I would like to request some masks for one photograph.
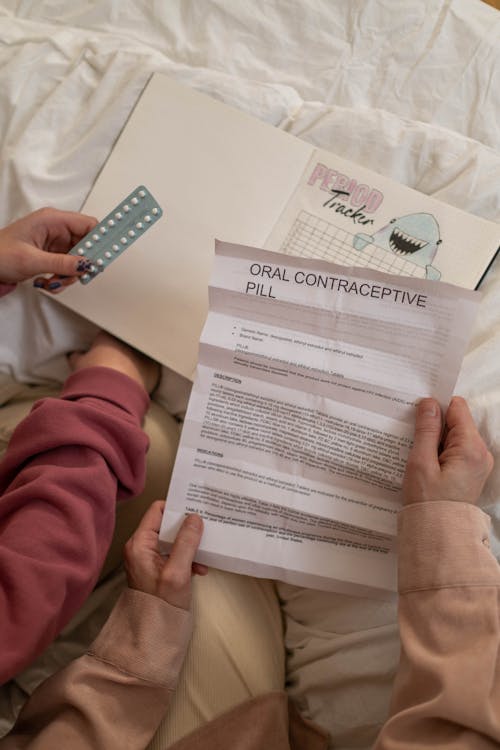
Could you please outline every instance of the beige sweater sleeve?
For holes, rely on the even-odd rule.
[[[445,747],[451,750],[477,750],[500,747],[500,624],[499,620],[500,586],[500,568],[489,548],[489,518],[475,506],[463,503],[443,502],[411,504],[401,511],[399,521],[399,617],[401,640],[400,664],[394,688],[389,718],[382,730],[373,750],[400,750]]]
[[[0,742],[1,750],[53,750],[58,747],[74,750],[141,750],[148,744],[165,712],[169,698],[175,687],[191,632],[191,614],[145,593],[127,588],[122,594],[105,626],[87,653],[43,683],[26,704],[13,731]]]

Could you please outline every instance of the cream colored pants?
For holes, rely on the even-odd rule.
[[[338,595],[212,570],[206,578],[196,580],[194,600],[195,610],[195,629],[175,697],[148,750],[163,750],[199,726],[242,702],[265,692],[286,688],[304,715],[330,732],[332,750],[370,749],[387,715],[393,679],[399,656],[395,601],[388,602]]]

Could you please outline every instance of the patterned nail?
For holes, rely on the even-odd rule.
[[[86,259],[81,259],[77,265],[77,272],[85,272],[89,270],[92,264],[92,262]]]
[[[48,284],[48,289],[53,290],[60,288],[62,285],[61,283],[57,281],[53,281]]]

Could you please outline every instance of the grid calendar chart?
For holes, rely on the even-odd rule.
[[[297,217],[280,250],[287,254],[304,257],[320,259],[348,266],[369,267],[383,272],[406,276],[425,278],[426,274],[425,268],[397,255],[389,249],[384,248],[371,243],[366,245],[363,250],[356,250],[353,245],[355,235],[315,215],[302,210]]]

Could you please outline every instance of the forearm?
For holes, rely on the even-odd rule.
[[[489,521],[477,507],[465,503],[433,502],[407,506],[401,513],[399,540],[400,551],[399,578],[400,597],[399,618],[402,649],[399,669],[395,683],[389,718],[375,745],[375,750],[402,750],[411,747],[420,749],[441,746],[463,750],[498,747],[500,740],[500,641],[499,608],[500,576],[499,567],[488,546]]]
[[[122,595],[101,633],[87,653],[41,685],[29,700],[11,734],[0,743],[1,750],[51,750],[58,747],[69,747],[74,750],[143,750],[153,735],[166,710],[169,698],[175,688],[191,633],[191,616],[189,612],[172,606],[157,598],[128,588]]]
[[[0,684],[37,656],[58,633],[83,602],[95,583],[113,533],[115,498],[137,494],[143,486],[147,439],[139,426],[149,401],[145,391],[120,373],[93,367],[68,378],[60,399],[46,399],[38,403],[16,430],[0,468],[0,631],[2,635],[2,654],[0,658]]]

